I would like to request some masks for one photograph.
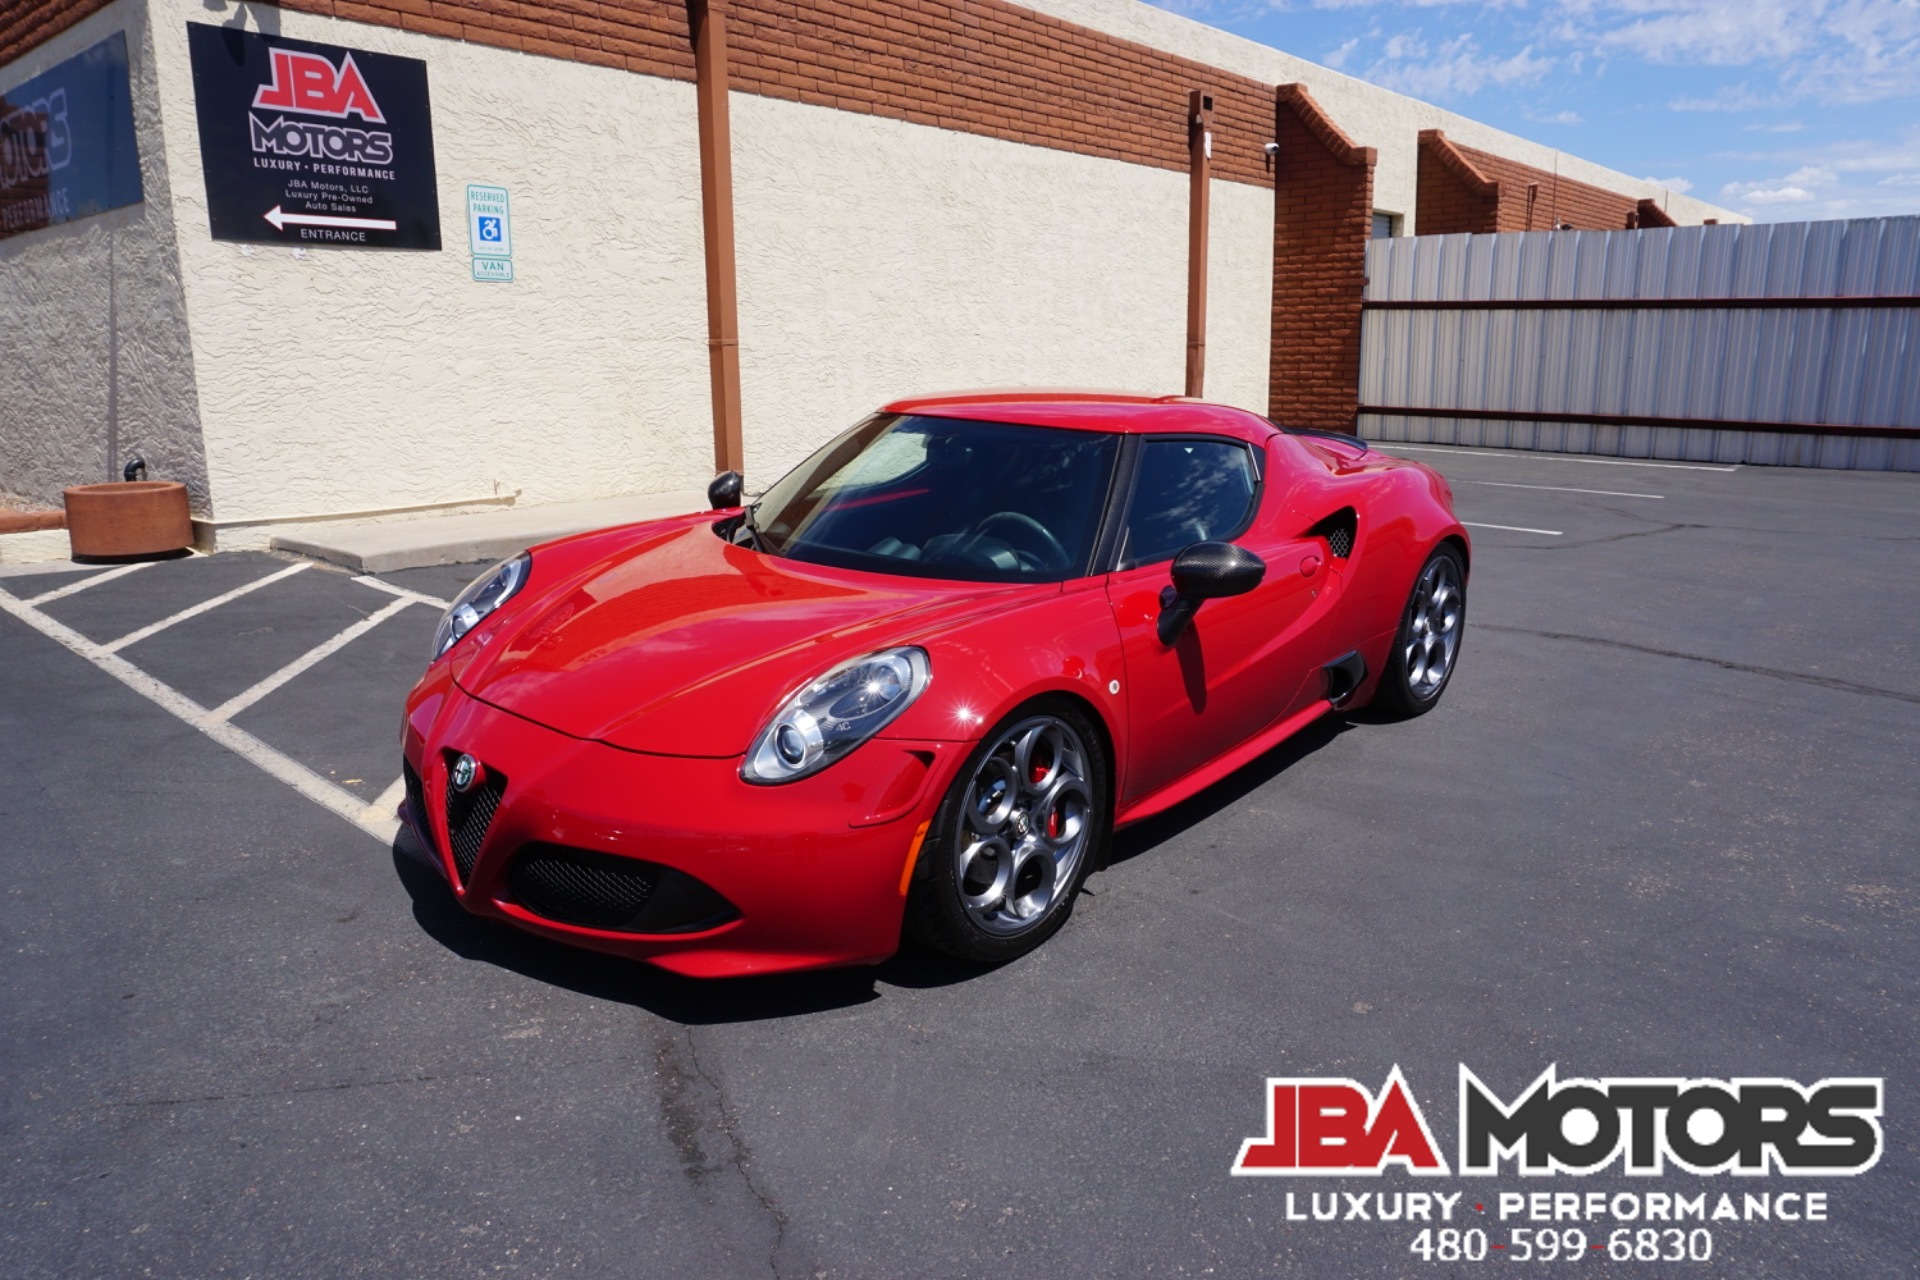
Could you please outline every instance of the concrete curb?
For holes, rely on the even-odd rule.
[[[450,516],[393,521],[292,526],[273,535],[270,548],[335,563],[362,574],[439,565],[503,559],[542,542],[586,531],[698,511],[707,506],[703,492],[688,490]]]

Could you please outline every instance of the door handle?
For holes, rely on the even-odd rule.
[[[1320,557],[1314,554],[1308,554],[1302,557],[1299,567],[1301,575],[1309,578],[1315,575],[1322,563]]]

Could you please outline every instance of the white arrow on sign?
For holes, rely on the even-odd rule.
[[[277,205],[262,216],[279,230],[287,224],[354,229],[393,231],[397,228],[396,220],[342,217],[285,213]]]

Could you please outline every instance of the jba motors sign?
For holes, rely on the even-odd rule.
[[[124,32],[115,32],[106,39],[33,78],[0,92],[0,239],[142,202],[143,194],[131,101],[127,44]]]
[[[1654,1177],[1672,1168],[1694,1175],[1853,1175],[1877,1164],[1882,1146],[1883,1080],[1876,1078],[1826,1078],[1810,1084],[1779,1078],[1559,1078],[1551,1065],[1517,1097],[1503,1100],[1463,1064],[1459,1069],[1457,1169],[1461,1175],[1588,1175],[1610,1170]],[[1394,1165],[1413,1175],[1446,1176],[1453,1173],[1408,1083],[1395,1066],[1377,1093],[1348,1078],[1271,1078],[1266,1083],[1267,1134],[1244,1141],[1231,1171],[1239,1175],[1376,1176]]]
[[[424,61],[189,22],[187,26],[212,237],[216,239],[323,246],[440,249],[441,243],[426,65]]]

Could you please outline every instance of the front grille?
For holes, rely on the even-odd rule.
[[[653,864],[545,845],[534,845],[518,856],[509,872],[509,885],[516,899],[535,913],[557,921],[617,930],[632,923],[653,894],[661,868]]]
[[[504,776],[488,770],[478,786],[463,794],[447,787],[446,812],[449,842],[462,885],[470,878],[489,827],[498,809],[507,781]]]
[[[515,899],[531,912],[554,921],[613,931],[644,933],[690,932],[714,927],[739,915],[727,900],[704,883],[684,873],[646,861],[540,843],[526,845],[508,870],[508,885]]]
[[[421,841],[431,849],[433,838],[424,799],[424,790],[422,780],[411,764],[403,759],[403,774],[409,819]]]

